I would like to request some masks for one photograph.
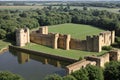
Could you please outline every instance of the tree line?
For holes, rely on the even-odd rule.
[[[99,7],[112,8],[120,8],[120,2],[116,1],[115,3],[115,1],[111,2],[105,2],[99,1],[101,2],[87,2],[89,3],[81,2],[76,2],[72,3],[72,2],[67,4],[70,4],[68,5],[75,6],[79,6],[84,7],[82,6],[93,7]]]

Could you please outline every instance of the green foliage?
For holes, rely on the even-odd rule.
[[[24,80],[21,76],[14,74],[10,72],[0,72],[0,80]]]
[[[106,64],[106,66],[104,72],[104,76],[105,80],[120,80],[120,62],[114,61],[111,62]]]
[[[6,31],[2,29],[0,29],[0,39],[2,39],[6,37]]]
[[[103,45],[102,50],[107,50],[108,51],[112,50],[112,46],[104,46]]]
[[[116,35],[115,39],[115,43],[111,45],[114,47],[120,48],[120,37],[117,37]]]
[[[71,75],[66,75],[68,76],[63,77],[63,80],[78,80],[76,78]]]
[[[47,76],[46,75],[45,80],[63,80],[62,77],[56,74],[54,74],[52,75]]]
[[[72,73],[71,75],[73,76],[78,80],[89,80],[88,75],[88,74],[87,70],[83,68],[84,69],[81,69]]]
[[[84,5],[83,10],[87,10],[87,7],[85,6]]]
[[[115,41],[119,43],[120,43],[120,37],[115,37]]]
[[[97,66],[89,65],[85,68],[88,72],[88,74],[89,80],[103,80],[103,73],[101,68]]]
[[[79,60],[82,60],[84,58],[80,57],[79,56]]]

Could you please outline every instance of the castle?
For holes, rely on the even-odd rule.
[[[53,48],[55,49],[59,48],[67,50],[71,49],[80,50],[88,51],[97,52],[101,52],[101,50],[103,46],[108,46],[112,44],[113,42],[114,44],[115,38],[115,31],[107,31],[103,32],[98,35],[88,36],[86,36],[86,40],[82,40],[71,38],[71,35],[66,35],[55,33],[48,33],[48,27],[46,26],[42,26],[44,27],[40,27],[39,30],[33,31],[30,33],[29,34],[29,30],[28,28],[22,29],[20,29],[16,30],[16,45],[20,46],[24,46],[31,41],[31,42],[36,43],[42,45],[48,46]]]

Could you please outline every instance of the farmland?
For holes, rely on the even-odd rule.
[[[36,9],[41,9],[45,6],[0,6],[0,10],[23,10]]]
[[[34,9],[32,10],[37,9],[41,9],[46,6],[41,5],[37,5],[35,6],[0,6],[0,10],[25,10]],[[119,13],[119,8],[111,8],[97,7],[88,7],[88,10],[94,9],[101,10],[106,10],[110,12]],[[75,8],[79,9],[83,9],[83,7],[77,6],[71,6],[71,9],[75,9]],[[60,6],[52,6],[58,8]],[[65,7],[65,6],[64,5],[64,7]]]

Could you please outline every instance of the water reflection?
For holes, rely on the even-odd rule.
[[[26,63],[26,62],[30,61],[30,59],[40,62],[42,62],[44,64],[49,64],[53,65],[57,67],[62,67],[63,68],[68,65],[72,63],[69,62],[61,61],[50,58],[45,57],[37,55],[34,55],[34,53],[32,54],[22,52],[15,50],[10,50],[11,53],[15,56],[17,56],[18,60],[19,63],[22,64]]]

